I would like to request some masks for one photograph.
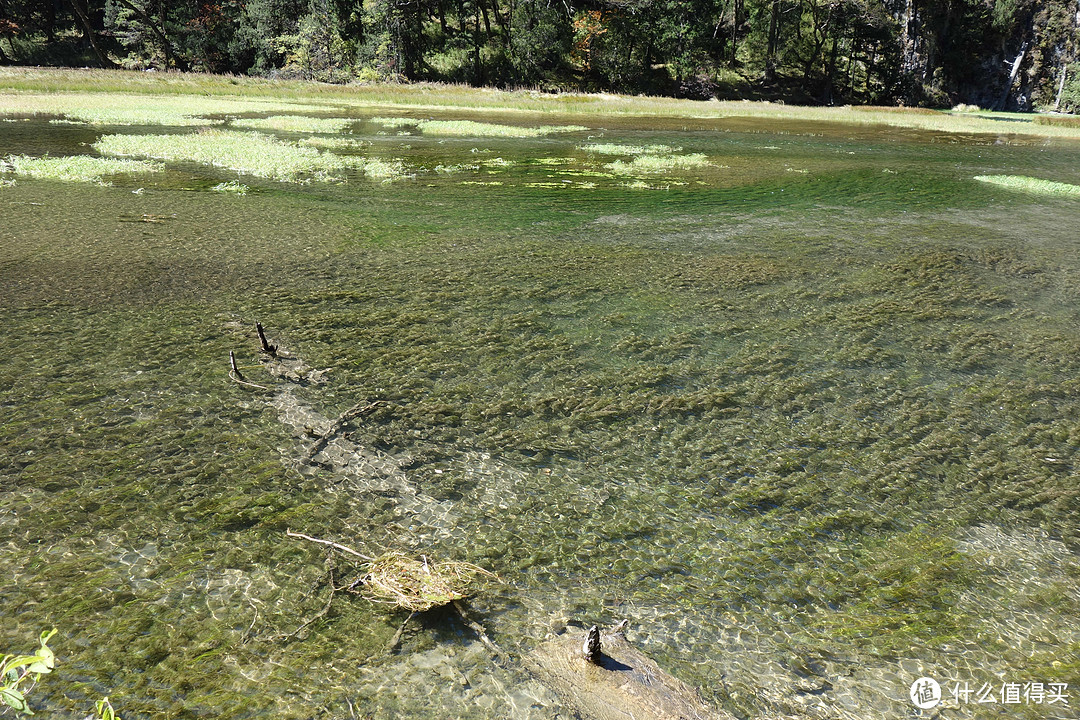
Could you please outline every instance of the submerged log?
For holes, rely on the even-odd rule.
[[[624,622],[611,631],[599,632],[594,627],[589,633],[568,632],[541,645],[526,657],[525,661],[530,670],[565,702],[573,706],[584,720],[734,720],[732,716],[709,707],[695,689],[670,675],[628,642],[623,634]]]

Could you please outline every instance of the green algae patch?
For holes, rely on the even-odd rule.
[[[991,175],[987,176],[975,176],[975,180],[1005,188],[1034,194],[1050,196],[1080,197],[1080,185],[1076,185],[1052,181],[1026,176],[1004,175]]]
[[[116,158],[104,158],[91,156],[41,157],[34,157],[23,155],[13,155],[0,162],[0,173],[7,172],[38,179],[56,180],[66,182],[83,182],[104,185],[112,184],[106,179],[110,176],[129,174],[143,174],[159,172],[163,169],[163,164],[147,161]]]
[[[829,639],[854,642],[876,654],[908,653],[917,645],[936,645],[961,639],[975,630],[975,620],[957,608],[959,600],[979,574],[977,561],[959,550],[955,542],[923,526],[882,541],[870,543],[863,556],[845,570],[842,577],[819,577],[835,594],[827,598],[828,605],[840,607],[821,616],[819,628]]]

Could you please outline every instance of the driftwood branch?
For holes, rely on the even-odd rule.
[[[365,555],[347,546],[331,541],[314,537],[301,533],[297,533],[287,529],[286,536],[299,538],[326,545],[358,557],[371,563],[374,559]]]
[[[237,365],[234,352],[230,349],[229,354],[231,370],[237,380],[241,381],[245,380]]]
[[[393,653],[399,645],[406,626],[417,614],[415,611],[410,613],[406,619],[398,629],[392,638],[386,650],[387,653]]]
[[[230,350],[229,354],[230,362],[230,366],[229,377],[235,382],[243,386],[268,391],[267,387],[246,381],[244,378],[237,365],[234,352]]]
[[[500,658],[503,659],[507,658],[506,652],[490,639],[485,630],[479,623],[473,620],[466,614],[462,605],[459,601],[455,600],[450,603],[465,624],[478,636],[480,640]]]

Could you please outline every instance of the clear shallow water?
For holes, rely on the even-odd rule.
[[[1072,705],[959,705],[942,716],[1076,717],[1080,643],[1077,546],[1078,288],[1075,201],[1013,194],[971,180],[977,174],[1023,174],[1074,183],[1080,147],[1072,143],[737,121],[618,123],[540,139],[434,138],[358,121],[349,137],[367,143],[356,152],[406,161],[415,178],[296,186],[244,177],[246,197],[207,192],[236,173],[186,164],[103,188],[23,179],[0,189],[0,296],[4,325],[1,528],[5,649],[29,648],[41,627],[56,625],[60,669],[33,693],[56,716],[81,717],[103,693],[128,717],[367,716],[547,718],[568,712],[514,660],[563,623],[631,623],[631,640],[714,702],[748,718],[780,711],[827,717],[910,717],[909,684],[922,674],[960,683],[1069,682]],[[470,600],[470,612],[512,656],[502,664],[452,615],[434,613],[411,626],[396,654],[384,651],[405,616],[353,597],[337,596],[325,618],[293,634],[327,604],[326,556],[319,547],[285,538],[287,527],[373,552],[396,549],[481,563],[505,580]],[[326,420],[365,400],[387,401],[349,435],[386,462],[363,470],[296,469],[308,443],[283,408],[283,391]],[[707,156],[711,166],[635,177],[612,176],[609,158],[580,149],[591,142],[670,145]],[[83,153],[102,131],[25,121],[0,125],[1,153]],[[329,369],[324,383],[293,387],[258,366],[253,320],[313,368]],[[236,351],[247,378],[273,390],[246,390],[226,378],[228,350]],[[353,569],[338,558],[337,582]]]

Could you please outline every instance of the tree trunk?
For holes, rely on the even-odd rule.
[[[1060,77],[1056,94],[1054,106],[1055,113],[1059,110],[1067,74],[1067,63],[1063,62],[1060,73]]]
[[[901,48],[901,76],[910,79],[915,79],[919,74],[920,61],[919,54],[919,19],[914,0],[905,0],[903,9],[898,19],[901,30],[900,42]]]
[[[114,0],[119,4],[132,10],[146,25],[162,44],[167,69],[173,62],[179,70],[188,70],[188,63],[178,56],[172,44],[166,35],[164,29],[164,15],[161,15],[161,27],[154,23],[153,19],[141,9],[127,0]]]
[[[481,69],[480,21],[479,0],[474,0],[476,7],[474,7],[474,31],[473,35],[474,65],[474,74],[473,85],[479,87],[483,82]]]
[[[110,68],[116,67],[115,63],[112,62],[98,44],[96,36],[94,32],[88,8],[85,0],[68,0],[72,8],[76,18],[83,30],[84,36],[89,43],[94,53],[103,67]]]
[[[477,0],[478,6],[482,14],[487,38],[491,36],[491,24],[486,6],[482,0]]]
[[[765,74],[765,79],[770,82],[774,81],[776,77],[776,67],[779,36],[780,14],[780,6],[781,0],[773,0],[771,4],[770,18],[766,53]]]
[[[1027,41],[1024,41],[1020,49],[1019,53],[1013,61],[1007,85],[1002,95],[997,104],[996,109],[1003,110],[1016,79],[1018,75],[1024,59],[1028,45]]]

